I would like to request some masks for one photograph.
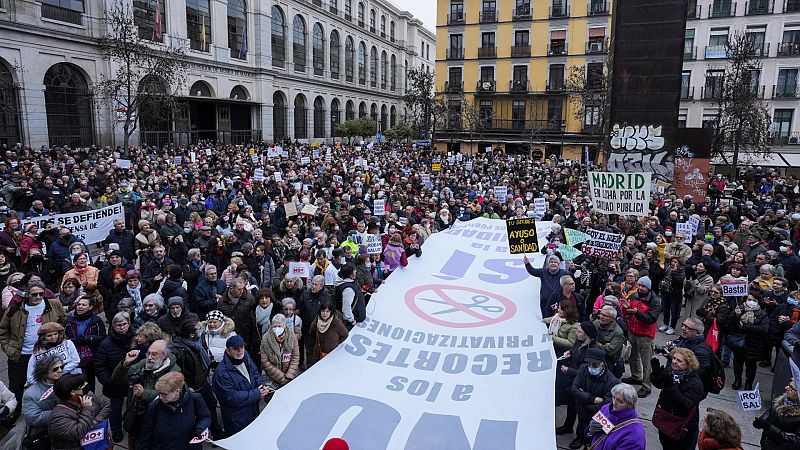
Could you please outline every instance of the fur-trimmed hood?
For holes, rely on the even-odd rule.
[[[784,400],[787,394],[782,394],[775,399],[773,403],[773,408],[778,416],[800,416],[800,404],[791,405],[791,404],[788,405],[784,404]]]
[[[218,334],[224,337],[229,336],[233,332],[235,328],[235,324],[232,318],[226,316],[224,323],[220,330]],[[204,320],[201,324],[203,330],[207,333],[212,334],[208,327],[208,322]]]

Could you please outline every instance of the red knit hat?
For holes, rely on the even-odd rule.
[[[349,450],[349,446],[347,442],[340,438],[331,438],[324,445],[322,450]]]

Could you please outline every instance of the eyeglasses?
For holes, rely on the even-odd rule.
[[[599,313],[598,316],[601,317],[607,318],[611,318],[612,316],[609,315],[604,313]]]
[[[700,332],[701,331],[697,329],[689,326],[685,324],[682,324],[681,327],[684,328],[698,332]]]
[[[51,372],[54,373],[58,372],[63,370],[64,366],[62,365],[58,366],[56,366],[52,368],[51,367]]]
[[[144,307],[147,308],[152,308],[156,306],[153,304],[145,304]]]
[[[44,292],[31,292],[27,295],[29,295],[29,297],[42,297],[45,295]]]

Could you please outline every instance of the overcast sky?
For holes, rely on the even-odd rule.
[[[419,18],[427,29],[435,34],[436,18],[436,8],[437,0],[390,0],[397,6],[412,13],[415,17]]]

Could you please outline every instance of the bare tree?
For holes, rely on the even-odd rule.
[[[764,93],[760,86],[761,62],[757,55],[761,54],[761,46],[745,33],[735,33],[728,45],[728,62],[721,84],[709,86],[709,78],[706,82],[706,89],[714,88],[719,91],[714,93],[717,98],[718,113],[715,122],[715,128],[712,149],[715,154],[720,154],[726,150],[733,150],[732,176],[736,174],[740,155],[743,152],[753,155],[768,155],[771,151],[770,145],[772,121],[766,104],[763,99]]]
[[[612,55],[609,49],[601,65],[584,66],[573,66],[569,67],[565,83],[565,90],[567,95],[568,103],[571,107],[574,117],[581,123],[584,134],[591,139],[595,139],[598,145],[602,145],[609,131],[609,122]]]
[[[473,148],[475,140],[480,137],[485,126],[484,120],[480,114],[479,108],[475,105],[473,96],[473,101],[467,101],[466,97],[462,94],[461,99],[461,127],[468,137],[470,148],[470,155],[474,155],[474,150]]]
[[[414,129],[427,138],[431,136],[434,121],[433,112],[435,100],[434,87],[434,73],[421,68],[411,69],[406,72],[407,86],[405,93],[403,97],[407,110],[407,120]]]
[[[99,47],[105,59],[111,63],[112,69],[110,76],[103,76],[94,87],[95,95],[99,98],[116,113],[117,125],[122,125],[125,150],[129,147],[129,140],[143,119],[156,123],[167,122],[171,120],[173,112],[176,108],[176,94],[185,82],[186,67],[183,49],[169,44],[162,44],[140,37],[131,6],[122,0],[118,0],[106,13],[106,19],[109,31],[107,36],[100,40]]]

